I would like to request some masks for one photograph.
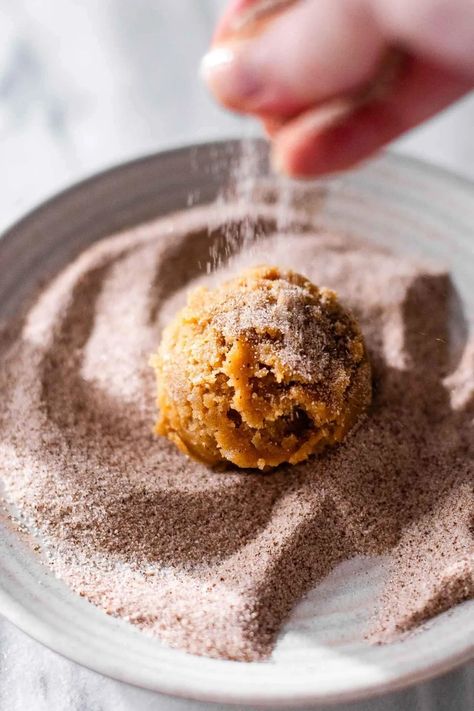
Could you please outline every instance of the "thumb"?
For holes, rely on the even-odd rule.
[[[232,109],[263,115],[291,116],[308,107],[366,85],[373,77],[386,46],[381,30],[365,3],[355,3],[350,0],[320,0],[314,2],[302,1],[285,7],[273,16],[267,17],[257,33],[247,32],[243,35],[223,33],[203,61],[202,70],[205,79],[218,100]]]

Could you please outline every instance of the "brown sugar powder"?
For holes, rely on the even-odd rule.
[[[395,256],[374,246],[341,236],[304,231],[278,235],[269,216],[251,253],[224,254],[216,274],[205,274],[205,254],[225,248],[225,239],[210,207],[160,221],[104,241],[90,248],[45,288],[17,326],[17,338],[0,350],[2,399],[0,465],[5,496],[41,536],[49,565],[72,589],[106,610],[154,633],[171,645],[199,654],[243,660],[261,659],[269,654],[282,623],[296,601],[339,562],[356,554],[388,556],[387,579],[371,634],[375,640],[387,639],[474,595],[474,510],[472,414],[474,348],[453,337],[452,304],[456,294],[447,274]],[[269,474],[236,469],[218,473],[181,455],[166,439],[153,437],[155,386],[148,355],[156,349],[162,328],[184,302],[187,290],[198,283],[215,283],[246,266],[269,261],[302,273],[315,283],[335,289],[360,322],[374,369],[374,402],[365,420],[343,444],[297,466],[282,467]]]

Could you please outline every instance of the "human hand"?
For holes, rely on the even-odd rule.
[[[387,143],[445,108],[474,87],[474,0],[270,0],[232,0],[216,31],[212,48],[203,61],[203,74],[211,90],[219,101],[230,109],[259,116],[273,141],[273,159],[277,168],[291,175],[306,177],[342,170],[367,157]]]

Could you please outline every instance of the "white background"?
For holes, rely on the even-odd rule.
[[[242,119],[223,112],[209,99],[197,76],[199,60],[205,50],[218,12],[226,4],[221,0],[0,0],[0,164],[2,171],[0,199],[0,226],[1,230],[46,197],[85,176],[109,166],[166,147],[193,141],[248,134],[250,128]],[[198,705],[168,699],[99,677],[49,652],[0,619],[0,711],[133,711],[196,709]],[[397,149],[435,162],[474,178],[474,99],[473,95],[397,144]],[[474,708],[474,677],[472,671],[456,672],[443,679],[371,704],[356,705],[350,709],[383,709],[387,711],[455,711]]]

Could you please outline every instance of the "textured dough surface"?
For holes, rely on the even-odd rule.
[[[155,431],[170,438],[185,453],[211,465],[229,462],[241,467],[265,469],[287,462],[295,465],[327,446],[341,441],[368,405],[371,397],[370,369],[361,332],[355,320],[338,302],[335,292],[316,286],[299,274],[274,267],[252,268],[213,289],[199,288],[190,294],[186,305],[165,330],[157,355],[152,360],[157,377],[159,417]]]

